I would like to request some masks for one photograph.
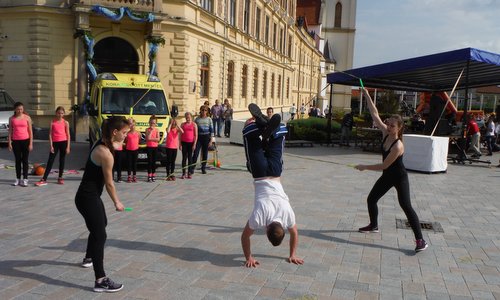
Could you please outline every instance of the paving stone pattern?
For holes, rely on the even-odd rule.
[[[380,173],[367,171],[360,172],[346,165],[360,163],[372,164],[380,161],[380,154],[366,153],[354,148],[322,147],[285,149],[282,183],[295,211],[299,232],[298,256],[305,259],[304,265],[299,266],[288,263],[288,234],[281,247],[272,247],[261,230],[252,237],[252,252],[261,264],[255,269],[245,268],[239,237],[253,206],[253,188],[251,175],[244,171],[244,147],[229,144],[227,139],[220,139],[218,148],[223,169],[210,169],[205,176],[198,169],[192,180],[145,182],[145,169],[139,171],[140,182],[135,184],[121,183],[115,185],[125,206],[134,208],[132,212],[115,212],[107,193],[102,194],[109,221],[107,229],[108,237],[105,250],[105,270],[112,279],[125,285],[123,290],[115,294],[93,293],[93,270],[79,267],[84,255],[88,231],[74,204],[74,197],[83,172],[67,175],[65,185],[55,185],[56,174],[52,174],[46,187],[32,186],[39,176],[30,176],[30,187],[10,187],[16,174],[13,169],[0,168],[0,299],[302,299],[500,299],[500,169],[496,167],[500,154],[492,156],[492,169],[482,165],[450,165],[446,174],[409,173],[412,203],[421,220],[440,223],[444,232],[422,231],[430,246],[428,250],[414,254],[414,239],[411,229],[396,229],[396,219],[406,219],[398,204],[395,191],[391,190],[379,203],[379,233],[369,234],[358,233],[356,229],[368,223],[366,197]],[[74,144],[67,160],[68,168],[79,169],[84,165],[88,149],[87,144]],[[46,142],[37,141],[30,162],[45,162],[48,155]],[[13,154],[0,148],[0,165],[13,166]],[[164,176],[165,168],[159,168],[158,177]]]

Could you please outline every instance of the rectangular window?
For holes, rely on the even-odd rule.
[[[280,28],[280,36],[279,49],[280,53],[283,53],[284,37],[284,32],[283,28]]]
[[[270,20],[269,16],[266,15],[265,20],[265,41],[266,45],[269,45],[269,36],[270,24]]]
[[[232,26],[236,26],[236,0],[229,0],[229,24]]]
[[[245,0],[244,5],[244,13],[243,18],[244,16],[244,22],[243,26],[244,28],[244,32],[249,33],[249,22],[250,16],[249,18],[250,10],[250,0]]]
[[[275,22],[273,25],[273,49],[277,50],[276,49],[277,37],[277,25]]]
[[[257,8],[256,11],[256,15],[255,32],[255,38],[258,40],[260,40],[261,21],[261,10],[258,6]]]
[[[201,4],[202,8],[210,12],[213,12],[213,0],[201,0]]]

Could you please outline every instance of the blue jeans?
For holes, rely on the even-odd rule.
[[[221,135],[223,120],[222,118],[212,118],[214,131],[214,136],[218,136],[220,137]]]
[[[262,129],[258,128],[255,123],[251,123],[243,128],[243,137],[247,162],[247,167],[252,174],[253,178],[270,177],[280,177],[283,169],[283,162],[282,158],[286,131],[282,131],[283,127],[271,136],[265,148],[260,137],[262,133]]]
[[[189,173],[187,174],[194,174],[194,170],[201,150],[201,169],[203,172],[206,168],[207,161],[208,157],[208,146],[212,137],[208,134],[205,135],[199,135],[197,141],[197,142],[194,153],[193,152],[192,162],[189,168],[188,167]]]

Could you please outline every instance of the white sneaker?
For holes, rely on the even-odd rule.
[[[28,185],[28,179],[23,179],[20,183],[21,186],[23,187],[27,187]]]
[[[20,182],[20,179],[16,179],[15,182],[12,183],[12,186],[18,186]]]

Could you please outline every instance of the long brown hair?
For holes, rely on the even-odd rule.
[[[111,116],[104,120],[104,121],[102,125],[102,140],[106,147],[108,147],[112,154],[113,152],[114,154],[114,149],[112,141],[112,135],[114,130],[120,130],[126,127],[130,127],[129,123],[124,116]]]
[[[402,142],[403,138],[404,126],[404,122],[401,116],[397,114],[394,114],[393,116],[392,114],[390,118],[395,120],[397,122],[398,128],[398,137]]]

